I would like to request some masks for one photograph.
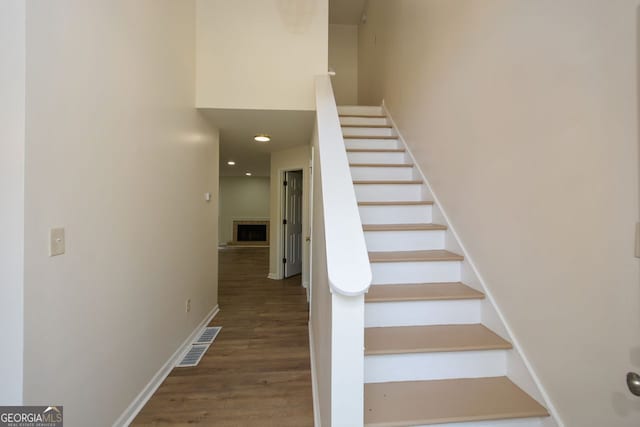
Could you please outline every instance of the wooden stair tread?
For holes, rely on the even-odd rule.
[[[339,117],[348,118],[386,118],[386,115],[375,115],[357,114],[339,114]]]
[[[386,136],[366,135],[343,135],[343,139],[371,139],[394,140],[398,139],[398,136]]]
[[[421,250],[419,251],[404,251],[382,252],[369,252],[369,256],[370,262],[417,262],[454,261],[461,261],[465,257],[445,250]]]
[[[549,415],[546,409],[505,377],[492,377],[488,378],[459,379],[378,383],[365,384],[364,399],[365,404],[364,423],[366,427],[396,427],[414,425],[424,425],[440,423],[465,422],[517,418],[544,417]]]
[[[404,148],[386,149],[382,149],[382,148],[378,149],[362,148],[347,148],[346,151],[349,152],[379,152],[383,153],[400,152],[405,152]]]
[[[365,297],[365,302],[369,303],[378,302],[411,301],[422,301],[476,299],[480,299],[484,298],[484,294],[460,282],[454,282],[450,283],[435,283],[413,284],[372,285]]]
[[[387,124],[341,124],[341,127],[348,128],[389,128],[390,130],[394,126]]]
[[[442,230],[446,230],[447,226],[439,224],[427,223],[417,223],[413,224],[412,223],[408,224],[363,224],[363,231],[419,231]]]
[[[353,183],[354,185],[383,184],[391,184],[406,185],[421,184],[424,182],[421,180],[354,180]]]
[[[457,324],[453,325],[440,325],[418,326],[386,327],[365,328],[365,355],[402,354],[413,353],[467,351],[511,349],[511,344],[481,324]]]
[[[407,206],[428,205],[432,205],[435,203],[432,201],[368,201],[364,202],[358,202],[358,206]]]
[[[409,168],[414,166],[414,164],[410,163],[401,163],[397,164],[391,163],[386,164],[370,163],[350,163],[349,166],[352,167],[374,167],[391,168],[396,167]]]

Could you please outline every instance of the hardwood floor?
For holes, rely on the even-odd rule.
[[[300,285],[300,276],[281,281],[268,280],[268,248],[235,248],[220,250],[219,303],[221,310],[209,326],[223,326],[220,333],[198,367],[174,369],[133,422],[134,426],[166,425],[177,426],[196,425],[230,427],[252,426],[295,427],[313,426],[313,414],[308,337],[308,313],[305,290]]]

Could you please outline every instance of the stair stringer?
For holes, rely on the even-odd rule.
[[[462,242],[452,223],[444,210],[427,177],[413,155],[412,151],[395,122],[383,99],[381,108],[396,132],[401,145],[405,147],[407,160],[413,163],[418,175],[424,182],[422,188],[424,200],[433,200],[434,204],[432,208],[433,216],[432,222],[447,225],[445,237],[445,250],[464,255],[464,260],[461,265],[461,280],[469,286],[484,293],[486,297],[482,302],[481,313],[481,322],[503,338],[512,343],[513,347],[508,353],[507,360],[507,375],[511,381],[547,408],[550,416],[541,420],[541,427],[566,427],[529,361],[525,355],[519,342],[499,308],[489,288]]]

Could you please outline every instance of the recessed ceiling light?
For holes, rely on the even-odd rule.
[[[236,164],[235,161],[228,161],[227,164],[231,166],[234,166]]]
[[[272,138],[268,135],[266,134],[258,134],[254,136],[254,140],[258,142],[269,142],[271,139]]]
[[[245,175],[248,176],[252,176],[252,173],[250,172],[246,172]]]

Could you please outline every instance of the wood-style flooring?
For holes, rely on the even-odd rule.
[[[308,335],[308,313],[305,290],[300,285],[300,277],[277,281],[267,279],[268,267],[268,248],[250,248],[234,247],[219,251],[219,305],[221,310],[209,326],[223,326],[220,333],[198,367],[174,369],[133,422],[134,426],[168,425],[175,426],[195,425],[229,427],[255,426],[292,427],[313,426],[313,415]]]

